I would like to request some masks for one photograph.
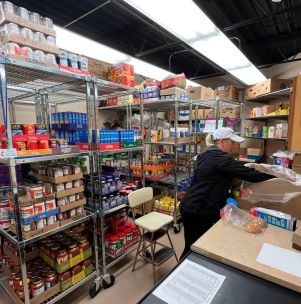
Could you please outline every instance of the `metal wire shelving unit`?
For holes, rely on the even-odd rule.
[[[143,113],[143,103],[135,104],[125,104],[103,107],[97,107],[97,103],[100,98],[117,97],[115,96],[127,95],[140,92],[139,90],[129,87],[121,85],[117,85],[101,80],[96,80],[93,85],[94,113],[95,113],[93,129],[96,130],[96,143],[100,142],[100,127],[97,123],[101,114],[107,111],[118,111],[126,112],[126,119],[127,117],[126,125],[127,129],[131,129],[131,125],[132,113],[134,110]],[[106,288],[111,287],[115,281],[115,276],[108,271],[120,261],[124,259],[125,257],[136,249],[136,245],[133,246],[121,255],[115,258],[106,253],[105,246],[105,229],[104,224],[106,216],[120,210],[129,207],[125,204],[123,204],[111,209],[105,211],[103,207],[103,197],[100,183],[98,183],[98,188],[96,189],[99,200],[99,210],[97,210],[100,227],[100,242],[99,247],[100,257],[99,261],[101,272],[102,285]],[[143,168],[144,150],[143,138],[140,146],[131,148],[124,148],[112,150],[105,150],[101,151],[99,145],[97,145],[95,156],[95,168],[99,181],[101,180],[102,170],[102,156],[105,154],[128,153],[129,157],[129,167],[130,169],[133,152],[141,152],[141,162]],[[141,115],[140,130],[142,135],[144,132],[144,128],[143,115]],[[142,175],[142,184],[144,187],[144,180]],[[128,178],[132,178],[131,173]]]
[[[73,74],[55,69],[16,60],[9,59],[5,57],[0,57],[1,92],[3,116],[6,129],[8,144],[8,149],[13,149],[11,126],[11,120],[15,121],[15,104],[21,104],[35,106],[37,123],[45,123],[50,129],[50,114],[52,106],[56,107],[59,104],[79,102],[85,101],[87,105],[87,110],[89,118],[93,118],[92,107],[92,101],[90,91],[91,81],[90,77]],[[74,157],[89,156],[90,168],[93,168],[93,155],[89,152],[83,152],[79,153],[75,153],[56,155],[51,154],[47,155],[24,157],[16,157],[5,159],[0,159],[0,162],[9,166],[10,177],[11,181],[11,190],[13,194],[16,213],[15,211],[16,234],[6,229],[0,229],[1,236],[8,239],[17,247],[20,258],[20,265],[24,290],[24,300],[25,304],[31,303],[27,279],[26,258],[25,250],[26,246],[59,232],[84,222],[93,222],[94,231],[97,226],[97,215],[95,211],[87,211],[83,217],[62,226],[29,239],[23,239],[21,225],[21,219],[19,211],[18,190],[18,185],[16,177],[16,165],[30,163],[52,161]],[[46,300],[46,303],[54,303],[83,284],[95,277],[99,278],[100,274],[98,262],[98,251],[97,236],[95,232],[93,236],[95,271],[69,289],[59,293]],[[3,287],[13,298],[15,295],[7,285],[6,277],[3,277],[0,282]]]

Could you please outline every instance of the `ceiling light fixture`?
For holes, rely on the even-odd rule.
[[[183,0],[177,0],[123,0],[154,21],[190,46],[244,83],[250,85],[267,79],[248,59],[215,25],[199,7],[191,0],[181,1]]]
[[[133,65],[136,73],[146,77],[152,78],[157,80],[161,80],[172,74],[168,71],[148,63],[120,52],[109,47],[87,38],[70,31],[57,26],[55,26],[55,30],[57,34],[57,43],[59,48],[75,53],[85,56],[97,59],[111,64],[115,64],[121,62],[125,62]],[[194,86],[200,85],[193,81],[187,80],[187,85]]]

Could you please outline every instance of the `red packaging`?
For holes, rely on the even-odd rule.
[[[36,140],[31,140],[27,142],[27,149],[30,150],[34,150],[38,149],[38,144]]]
[[[47,140],[40,140],[38,143],[38,149],[49,149],[49,141]]]
[[[34,124],[23,124],[23,134],[26,135],[35,135],[35,130],[36,128]]]
[[[21,151],[26,150],[26,144],[25,142],[21,142],[15,141],[17,142],[13,142],[13,149],[14,147],[17,151]]]
[[[5,128],[4,124],[0,124],[0,137],[6,136],[5,135]]]

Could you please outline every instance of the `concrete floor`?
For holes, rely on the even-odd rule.
[[[58,302],[58,304],[82,304],[86,303],[93,304],[105,303],[110,304],[135,304],[154,287],[153,282],[152,268],[151,264],[147,263],[140,259],[138,260],[135,272],[132,272],[132,266],[134,258],[134,254],[132,254],[111,269],[111,273],[115,274],[116,281],[113,287],[106,290],[101,290],[95,298],[91,299],[88,293],[90,285],[90,281],[74,291]],[[156,268],[157,281],[158,281],[172,270],[177,265],[174,256],[162,265]],[[178,256],[179,257],[183,250],[184,246],[183,227],[182,227],[180,234],[175,235],[172,228],[170,231],[170,235]],[[14,303],[1,287],[0,289],[0,304],[12,304]],[[163,237],[161,242],[164,244],[168,244],[167,237]]]

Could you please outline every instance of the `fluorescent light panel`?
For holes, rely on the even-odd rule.
[[[199,7],[191,0],[151,0],[123,0],[153,20],[161,26],[192,47],[206,57],[239,79],[246,84],[249,85],[259,82],[264,81],[266,78],[248,59],[215,25]]]
[[[57,34],[57,43],[60,48],[70,52],[76,53],[85,56],[90,57],[113,64],[121,62],[125,62],[133,65],[134,67],[135,73],[151,78],[158,80],[161,80],[170,75],[175,75],[165,70],[133,57],[130,56],[106,46],[83,36],[76,34],[70,31],[57,26],[55,26],[55,30]],[[187,85],[193,86],[197,86],[200,84],[187,80]]]

